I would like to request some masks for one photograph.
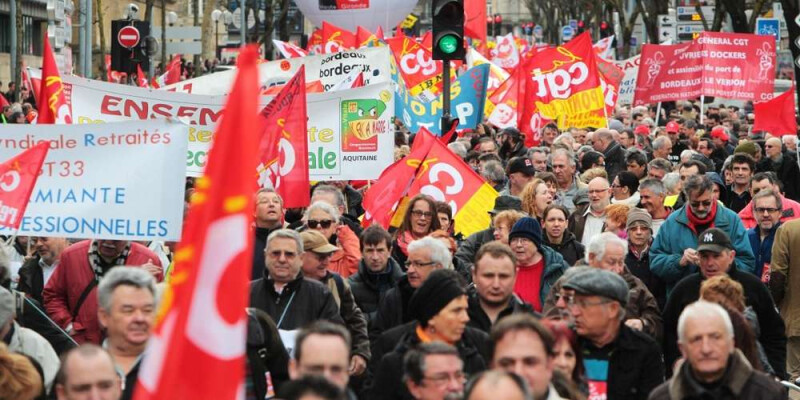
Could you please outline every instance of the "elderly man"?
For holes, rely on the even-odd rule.
[[[676,286],[668,298],[664,313],[664,340],[665,360],[670,367],[680,355],[677,346],[677,333],[678,318],[685,307],[698,299],[701,284],[706,279],[718,275],[727,273],[730,278],[740,283],[744,289],[746,305],[752,307],[757,316],[760,329],[758,340],[762,346],[769,362],[778,377],[785,378],[786,356],[786,343],[785,326],[765,285],[754,274],[742,272],[734,262],[737,252],[726,232],[718,228],[711,228],[701,233],[697,243],[700,271],[685,278]]]
[[[773,378],[753,368],[741,351],[735,348],[733,326],[727,311],[718,304],[703,301],[699,301],[686,307],[680,316],[678,324],[678,337],[680,350],[684,360],[672,378],[655,389],[649,396],[649,400],[674,400],[714,398],[733,398],[745,400],[753,399],[778,400],[787,398],[785,391]]]
[[[592,147],[597,151],[603,153],[606,164],[606,169],[609,175],[609,180],[613,180],[618,173],[626,169],[625,156],[624,151],[620,144],[614,141],[612,132],[604,128],[596,130],[593,134]]]
[[[661,180],[651,179],[645,179],[639,186],[640,201],[641,207],[643,207],[652,218],[652,222],[651,226],[653,231],[654,238],[672,210],[664,205],[667,194],[666,188]]]
[[[68,245],[66,238],[44,237],[38,237],[34,246],[34,256],[27,259],[23,264],[19,271],[19,279],[17,290],[25,293],[30,297],[36,300],[41,304],[43,303],[42,292],[45,286],[49,281],[58,264],[61,253]]]
[[[672,148],[673,146],[671,141],[667,136],[662,136],[657,138],[652,142],[653,152],[653,159],[663,159],[669,161],[669,157],[672,152]]]
[[[766,189],[770,189],[781,197],[782,209],[780,215],[780,222],[786,222],[793,219],[800,218],[800,203],[793,200],[782,195],[779,182],[775,177],[774,172],[758,172],[751,178],[750,187],[750,192],[753,197],[759,192]],[[754,216],[753,207],[752,199],[738,214],[747,230],[758,225]]]
[[[780,312],[786,323],[786,333],[788,337],[787,354],[787,367],[793,381],[800,379],[800,301],[798,297],[800,293],[800,220],[793,220],[785,223],[778,229],[772,250],[771,273],[769,285],[774,301],[780,308]]]
[[[120,400],[122,391],[122,381],[115,368],[113,360],[109,353],[96,345],[86,344],[69,351],[63,355],[55,387],[58,400],[85,400],[90,393],[91,399],[102,400]]]
[[[434,270],[443,269],[453,269],[451,253],[441,240],[429,237],[425,237],[409,243],[408,250],[407,267],[406,276],[399,280],[396,287],[389,289],[379,303],[374,323],[369,333],[371,341],[375,341],[383,332],[397,326],[410,322],[413,318],[408,306],[411,297]]]
[[[683,191],[687,200],[685,206],[671,213],[660,229],[656,236],[650,251],[651,263],[651,270],[665,282],[668,294],[679,280],[697,271],[700,260],[698,252],[694,248],[698,242],[699,234],[712,226],[724,230],[734,244],[737,268],[741,271],[755,273],[754,258],[745,229],[737,215],[732,211],[712,200],[714,184],[706,175],[690,177],[684,184]]]
[[[350,378],[349,372],[351,341],[347,330],[339,325],[324,321],[317,321],[301,329],[296,338],[294,355],[289,364],[289,373],[292,380],[296,380],[306,376],[314,375],[323,377],[344,391],[348,390],[347,386]]]
[[[524,301],[530,303],[535,311],[541,312],[545,300],[552,286],[563,274],[569,266],[564,260],[560,253],[543,244],[541,227],[536,219],[525,216],[516,222],[509,233],[509,244],[516,257],[516,266],[517,274],[514,286],[514,292]]]
[[[409,350],[403,361],[403,380],[411,396],[417,400],[450,400],[461,399],[464,388],[465,378],[463,370],[463,363],[456,348],[450,345],[440,342],[421,343],[416,349]]]
[[[468,312],[470,317],[469,326],[482,330],[487,333],[497,321],[506,316],[517,313],[533,313],[533,309],[529,304],[522,301],[514,292],[517,277],[516,256],[510,247],[498,241],[494,241],[483,245],[476,256],[475,264],[472,271],[472,280],[476,291],[470,296]]]
[[[564,206],[571,211],[575,210],[576,206],[574,200],[580,189],[586,188],[585,184],[579,181],[576,177],[576,162],[572,152],[562,148],[557,148],[551,153],[550,160],[553,171],[555,175],[558,186],[558,193],[555,202]]]
[[[782,196],[770,189],[765,189],[758,192],[752,199],[752,209],[758,226],[748,229],[747,233],[755,259],[756,276],[761,277],[762,282],[768,282],[769,278],[772,248],[776,232],[781,224],[780,217],[782,208]]]
[[[16,300],[14,295],[4,287],[0,287],[0,341],[6,345],[11,352],[24,355],[36,361],[44,375],[44,386],[49,393],[59,366],[59,360],[58,356],[48,341],[35,331],[21,326],[15,320]]]
[[[536,147],[528,149],[528,157],[530,158],[537,173],[548,172],[548,161],[549,149],[544,147]]]
[[[784,151],[782,149],[781,139],[774,137],[766,140],[765,145],[765,157],[756,164],[756,172],[774,172],[776,176],[784,185],[784,189],[786,196],[794,200],[800,200],[800,186],[797,182],[797,178],[799,171],[794,152]],[[787,135],[783,138],[794,137],[794,135]]]
[[[276,230],[283,228],[285,224],[284,220],[285,212],[283,205],[283,200],[277,192],[271,188],[262,188],[256,194],[256,205],[254,218],[255,230],[255,235],[253,261],[251,280],[256,280],[263,276],[264,260],[264,249],[266,245],[266,241],[269,234]]]
[[[263,277],[250,283],[250,305],[267,313],[275,322],[285,345],[292,346],[297,330],[301,327],[318,320],[327,320],[343,324],[336,302],[330,291],[318,281],[304,278],[301,272],[303,263],[304,249],[302,240],[295,230],[281,229],[270,233],[265,250],[265,263],[266,267]]]
[[[362,232],[362,228],[357,218],[363,213],[361,194],[344,181],[334,181],[332,185],[317,185],[314,189],[311,197],[310,204],[313,204],[318,201],[322,201],[332,206],[337,208],[340,218],[340,223],[347,226],[358,237]]]
[[[609,181],[601,177],[593,178],[589,183],[588,188],[589,203],[580,206],[569,216],[568,223],[568,230],[574,234],[577,240],[586,246],[590,242],[591,238],[602,232],[606,219],[605,211],[610,202],[611,197]]]
[[[151,275],[139,268],[120,267],[112,270],[103,278],[98,287],[98,315],[100,323],[107,333],[104,347],[110,354],[118,371],[124,376],[125,384],[122,400],[130,400],[133,396],[133,391],[138,377],[141,359],[155,323],[156,312],[155,293],[155,281]]]
[[[624,323],[625,305],[628,301],[629,288],[624,279],[615,273],[597,268],[588,268],[571,275],[562,287],[575,292],[571,297],[562,297],[560,301],[564,303],[575,322],[575,329],[581,345],[589,392],[600,398],[617,399],[646,399],[648,393],[663,381],[664,367],[658,344],[647,335],[629,327]]]
[[[140,266],[159,280],[162,276],[162,267],[157,255],[142,245],[134,242],[118,240],[106,240],[98,239],[81,241],[66,248],[61,254],[59,264],[43,291],[43,296],[45,308],[50,317],[79,343],[91,343],[100,344],[102,337],[98,320],[98,307],[96,290],[97,282],[114,267],[122,265]]]
[[[535,400],[561,400],[551,382],[555,363],[554,359],[555,341],[550,331],[531,315],[520,314],[507,317],[498,322],[491,330],[492,353],[491,368],[495,370],[501,370],[515,374],[525,380],[529,386]]]

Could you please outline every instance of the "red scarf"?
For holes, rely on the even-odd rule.
[[[412,241],[417,240],[410,231],[405,231],[397,236],[397,244],[404,255],[408,256],[408,246]]]
[[[699,226],[703,226],[708,225],[708,229],[714,227],[714,221],[717,210],[717,201],[712,201],[711,209],[705,218],[701,219],[697,217],[693,214],[691,206],[687,202],[686,207],[686,212],[689,223],[689,226],[696,236],[698,233],[696,228]]]

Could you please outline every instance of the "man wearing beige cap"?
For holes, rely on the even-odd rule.
[[[332,293],[340,314],[352,338],[352,347],[349,371],[351,375],[359,375],[363,373],[371,354],[369,343],[366,318],[356,304],[349,283],[339,275],[327,269],[332,254],[339,249],[335,246],[330,244],[323,234],[318,231],[309,229],[300,233],[305,251],[302,256],[302,273],[305,278],[319,281],[325,285]]]

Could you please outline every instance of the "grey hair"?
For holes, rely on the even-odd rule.
[[[657,169],[662,170],[666,172],[672,172],[672,165],[670,161],[663,159],[659,158],[655,158],[648,163],[648,169]]]
[[[780,194],[776,192],[771,189],[765,189],[759,191],[752,199],[753,214],[755,214],[756,200],[768,197],[773,197],[776,202],[776,207],[781,211],[783,210],[783,206],[782,201]]]
[[[575,141],[574,137],[568,132],[564,132],[555,138],[553,143],[555,144],[564,141],[569,142],[570,146],[574,145]]]
[[[535,147],[529,148],[527,154],[528,158],[530,158],[536,153],[542,153],[546,155],[547,157],[550,153],[550,149],[549,147],[545,147],[539,146],[541,147]]]
[[[0,286],[0,330],[11,320],[15,317],[15,297],[9,290],[4,287]]]
[[[603,258],[609,244],[613,244],[622,248],[626,255],[628,251],[628,245],[626,241],[618,237],[617,235],[610,232],[605,232],[593,238],[592,239],[587,247],[585,259],[588,264],[589,260],[589,255],[594,254],[596,258],[601,259]]]
[[[721,169],[721,171],[730,170],[732,166],[732,163],[733,155],[729,155],[725,160]]]
[[[787,144],[787,142],[797,142],[797,136],[793,135],[785,135],[781,137],[781,140],[783,144]]]
[[[426,249],[430,250],[430,257],[431,261],[442,265],[444,269],[453,269],[452,262],[452,257],[449,249],[438,239],[433,238],[429,236],[411,242],[408,246],[408,252]]]
[[[339,222],[340,216],[338,210],[328,203],[323,201],[316,201],[309,206],[305,211],[303,219],[306,220],[308,219],[312,211],[319,210],[329,214],[336,224]]]
[[[296,242],[298,254],[302,253],[304,252],[303,243],[302,239],[297,231],[290,229],[278,229],[269,234],[266,242],[265,251],[269,246],[272,241],[279,238],[287,239],[291,239]]]
[[[681,182],[680,178],[680,174],[677,172],[671,172],[666,174],[662,179],[662,183],[664,183],[664,186],[668,193],[672,193],[677,187]]]
[[[714,184],[712,180],[708,176],[704,175],[693,175],[688,178],[684,183],[683,188],[683,192],[686,198],[688,203],[691,198],[691,194],[696,192],[701,195],[706,192],[713,190]]]
[[[334,186],[330,185],[319,185],[312,191],[312,199],[315,194],[320,193],[328,193],[333,194],[336,199],[336,206],[339,207],[346,208],[345,200],[344,195],[341,190]]]
[[[683,162],[684,158],[688,159],[692,157],[692,156],[696,154],[701,154],[691,149],[685,149],[687,150],[683,150],[680,155],[681,162]]]
[[[660,150],[664,148],[667,144],[671,142],[669,138],[665,136],[659,136],[652,142],[652,146],[654,150]]]
[[[494,183],[499,182],[503,182],[505,178],[505,172],[500,162],[494,160],[490,160],[485,163],[483,167],[482,176],[489,181]]]
[[[701,317],[705,323],[709,319],[707,318],[716,316],[722,319],[730,339],[734,339],[734,332],[732,323],[729,314],[723,307],[716,303],[710,302],[703,300],[698,300],[684,308],[678,320],[678,343],[685,343],[685,332],[687,320],[692,317]]]
[[[576,161],[573,153],[567,149],[561,148],[555,148],[550,155],[548,160],[551,165],[553,160],[556,156],[565,156],[570,166],[575,167],[576,165]]]
[[[467,151],[465,147],[462,143],[454,142],[447,144],[448,149],[449,149],[458,156],[463,159],[466,158]]]
[[[640,194],[643,189],[649,189],[654,194],[658,196],[667,195],[666,187],[662,181],[653,178],[649,178],[642,181],[639,187]]]
[[[98,284],[98,306],[107,312],[111,312],[111,299],[114,291],[120,286],[131,286],[140,289],[146,289],[152,294],[155,302],[156,294],[156,283],[154,277],[148,272],[142,268],[123,266],[119,266],[110,269],[103,277]]]

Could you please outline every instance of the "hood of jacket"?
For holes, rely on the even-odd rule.
[[[387,278],[391,282],[399,282],[405,275],[400,266],[392,257],[389,257],[387,264],[387,269],[382,273],[373,273],[367,267],[363,258],[359,263],[358,270],[358,275],[362,282],[373,290],[377,290],[378,286],[378,280],[383,277]]]

